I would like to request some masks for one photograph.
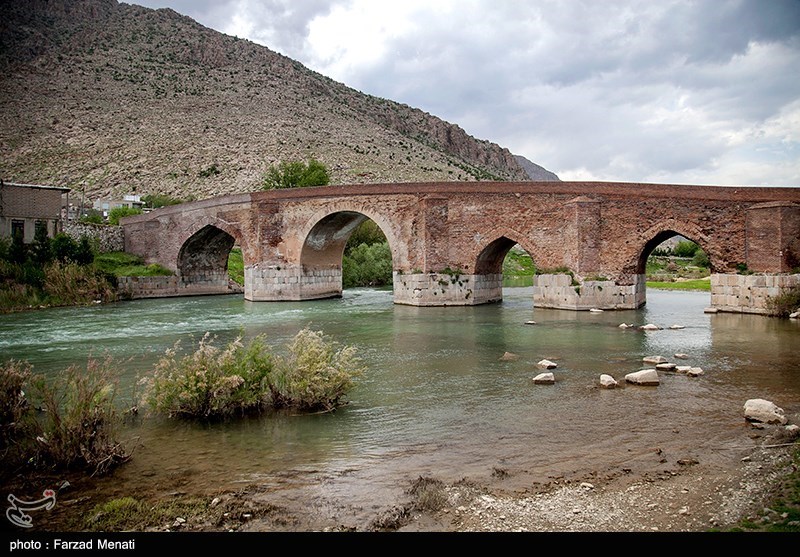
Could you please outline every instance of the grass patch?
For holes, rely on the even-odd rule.
[[[711,288],[710,280],[702,279],[690,280],[675,282],[648,281],[646,284],[647,288],[667,290],[698,291],[706,291],[710,292]]]
[[[115,276],[170,276],[175,273],[158,264],[145,265],[142,258],[133,254],[125,252],[111,252],[109,253],[99,254],[95,257],[94,262],[95,268],[105,273]]]
[[[211,506],[207,499],[193,498],[163,500],[152,502],[147,502],[130,497],[123,497],[105,502],[94,507],[83,520],[82,527],[94,531],[139,531],[172,525],[177,517],[194,517],[206,514]]]
[[[787,290],[776,296],[767,298],[767,308],[773,316],[782,317],[787,317],[794,312],[800,310],[800,287],[796,286]]]
[[[244,267],[243,256],[241,248],[233,248],[230,253],[228,259],[228,274],[231,280],[242,286],[244,285]]]
[[[425,512],[434,512],[442,509],[447,503],[447,495],[444,483],[439,480],[427,477],[419,477],[412,485],[408,492],[413,498],[415,509]]]

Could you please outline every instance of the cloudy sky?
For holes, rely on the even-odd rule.
[[[597,180],[703,184],[800,186],[800,0],[380,0],[129,0],[151,8],[169,7],[211,28],[262,44],[357,90],[417,107],[458,125],[477,138],[492,141],[557,173],[562,180]]]

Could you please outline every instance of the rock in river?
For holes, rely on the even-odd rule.
[[[784,414],[784,410],[776,406],[773,402],[762,399],[749,399],[744,406],[744,416],[747,421],[772,424],[786,424],[788,421]]]
[[[554,374],[549,372],[545,372],[547,373],[542,373],[533,378],[533,382],[536,384],[554,384],[555,381]]]
[[[629,383],[646,386],[656,386],[660,384],[659,376],[655,369],[646,369],[636,372],[630,373],[625,376],[625,380]]]

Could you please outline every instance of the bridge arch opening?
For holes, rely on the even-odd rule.
[[[504,287],[532,286],[535,272],[534,262],[531,254],[515,240],[506,236],[501,236],[488,244],[478,255],[475,266],[475,273],[479,275],[500,275]]]
[[[307,235],[302,247],[300,259],[303,274],[307,280],[317,283],[313,288],[316,292],[315,297],[331,297],[341,295],[343,289],[355,287],[392,287],[393,255],[385,230],[374,220],[362,213],[354,211],[338,211],[322,218],[314,225]]]
[[[710,276],[713,271],[713,263],[710,255],[701,243],[688,234],[668,229],[657,233],[645,242],[636,263],[636,274],[645,278],[643,286],[649,285],[661,288],[710,291]]]
[[[230,255],[236,241],[232,235],[212,225],[206,225],[187,239],[182,246],[178,255],[177,268],[184,283],[199,287],[216,287],[227,289],[229,284],[228,264]]]

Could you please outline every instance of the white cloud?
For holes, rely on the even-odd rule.
[[[514,0],[381,0],[228,0],[224,2],[165,0],[143,0],[146,4],[170,5],[206,25],[264,44],[356,89],[417,107],[461,126],[472,135],[501,144],[559,174],[562,179],[582,179],[706,183],[770,183],[776,185],[798,185],[800,80],[800,3],[795,0],[706,0],[693,2],[682,0],[621,0],[610,3],[585,0],[521,2]]]

